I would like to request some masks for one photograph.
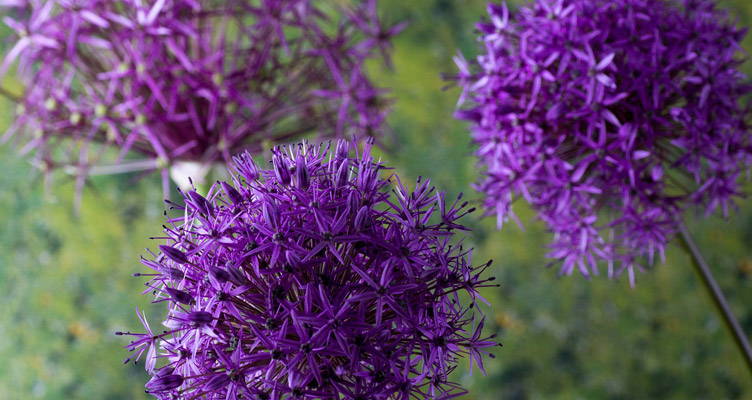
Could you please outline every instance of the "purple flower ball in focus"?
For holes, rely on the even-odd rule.
[[[383,90],[374,85],[365,72],[365,62],[377,54],[388,55],[390,38],[405,26],[384,27],[377,14],[377,0],[334,2],[310,0],[217,1],[203,0],[27,0],[16,2],[16,12],[2,19],[15,33],[15,41],[0,64],[0,76],[14,64],[25,90],[19,100],[17,116],[5,139],[15,136],[24,143],[23,151],[35,151],[35,162],[45,171],[60,167],[79,177],[79,187],[87,175],[102,173],[161,170],[166,185],[170,166],[186,162],[207,165],[230,162],[232,156],[242,151],[257,153],[275,143],[287,142],[304,135],[358,138],[381,135],[387,104]],[[142,158],[122,161],[130,150]],[[114,147],[116,152],[105,152],[105,147]]]
[[[195,398],[218,399],[443,399],[465,392],[448,378],[461,356],[483,369],[482,359],[497,342],[482,336],[483,322],[475,313],[479,287],[497,286],[479,275],[491,264],[471,265],[471,252],[454,241],[455,232],[466,230],[457,220],[470,211],[460,199],[448,205],[426,180],[419,180],[410,191],[395,176],[381,177],[386,168],[371,158],[369,145],[354,154],[347,141],[339,141],[334,148],[303,144],[275,149],[270,170],[260,169],[247,153],[235,158],[232,181],[215,183],[206,198],[193,191],[185,193],[180,217],[168,220],[165,245],[160,246],[160,252],[142,263],[154,270],[146,286],[169,305],[163,332],[151,329],[144,315],[140,315],[145,333],[122,333],[135,339],[127,346],[138,360],[145,353],[146,368],[152,376],[145,389],[159,399]]]
[[[740,192],[739,178],[750,166],[750,138],[747,120],[749,108],[742,102],[751,89],[740,69],[741,43],[746,31],[735,27],[730,17],[710,0],[536,0],[522,6],[512,14],[505,4],[489,4],[489,20],[477,24],[484,53],[471,63],[458,56],[459,82],[463,89],[459,118],[470,121],[479,162],[486,172],[476,187],[485,195],[485,210],[497,216],[499,226],[513,215],[511,204],[520,198],[529,203],[553,234],[550,256],[560,262],[563,275],[578,270],[585,276],[597,275],[600,261],[609,265],[609,276],[616,276],[626,270],[633,285],[635,268],[653,264],[655,255],[663,256],[665,247],[678,228],[687,209],[696,206],[710,214],[719,209],[725,216]]]

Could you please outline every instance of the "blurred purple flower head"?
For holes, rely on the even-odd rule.
[[[405,26],[383,27],[377,13],[377,0],[359,0],[348,2],[325,2],[310,0],[217,1],[201,0],[23,0],[24,18],[5,17],[3,21],[15,32],[16,40],[0,66],[0,76],[15,62],[25,90],[19,105],[16,120],[6,138],[19,131],[26,144],[23,151],[36,150],[37,161],[44,170],[63,166],[80,177],[99,172],[161,169],[166,180],[168,166],[176,162],[197,162],[205,165],[217,162],[227,162],[242,149],[256,153],[274,143],[290,141],[304,134],[356,138],[379,135],[387,108],[383,90],[374,86],[365,73],[366,60],[379,53],[387,56],[390,38]],[[110,145],[119,151],[115,167],[96,168],[104,153],[103,148],[89,146],[94,142]],[[121,162],[130,150],[141,154],[146,160]]]
[[[725,216],[740,191],[738,178],[750,165],[750,139],[747,122],[748,108],[740,103],[751,90],[740,70],[740,43],[745,34],[710,0],[661,1],[647,0],[538,0],[525,5],[511,16],[505,4],[488,6],[490,20],[477,24],[485,51],[473,64],[457,57],[463,106],[456,116],[472,122],[472,134],[485,176],[476,187],[484,194],[487,213],[497,215],[499,225],[513,215],[511,205],[519,197],[528,202],[554,234],[549,256],[561,262],[561,274],[571,274],[576,268],[585,276],[596,274],[599,261],[608,263],[610,277],[627,270],[633,284],[635,267],[652,263],[656,254],[661,256],[686,208],[697,205],[710,213],[720,208]]]
[[[153,332],[144,316],[140,314],[146,333],[122,333],[136,338],[127,346],[138,360],[146,352],[146,368],[153,376],[145,388],[159,399],[187,398],[228,399],[373,399],[448,398],[464,391],[448,377],[462,355],[483,369],[482,360],[488,348],[497,344],[489,337],[482,337],[483,321],[474,314],[481,287],[497,286],[479,275],[491,264],[471,265],[471,252],[454,241],[455,232],[467,229],[456,221],[470,211],[460,199],[448,206],[427,180],[418,180],[413,191],[406,189],[396,176],[381,178],[386,168],[371,158],[370,143],[353,156],[346,141],[339,141],[334,148],[303,145],[276,148],[269,171],[258,168],[247,153],[236,157],[232,181],[214,184],[206,198],[193,191],[185,193],[180,218],[170,219],[165,232],[168,244],[160,246],[160,253],[142,263],[154,270],[147,285],[159,300],[169,303],[164,333]]]
[[[26,7],[28,3],[28,0],[0,0],[0,10],[7,13],[16,11],[17,9],[21,9]]]

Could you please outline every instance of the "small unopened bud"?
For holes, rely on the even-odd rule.
[[[193,311],[188,314],[188,320],[195,325],[200,326],[208,324],[214,319],[211,313],[204,311]]]
[[[289,167],[286,162],[285,158],[278,154],[275,154],[272,160],[275,174],[278,180],[281,184],[286,185],[290,183],[290,177]]]
[[[366,206],[362,206],[359,210],[355,218],[354,225],[356,229],[361,229],[365,227],[369,224],[369,216],[370,208]]]
[[[209,271],[212,276],[220,283],[224,283],[230,280],[231,278],[230,274],[226,271],[222,269],[216,267],[212,267]]]
[[[240,204],[243,200],[242,195],[232,186],[221,180],[220,184],[228,199],[234,204]]]
[[[167,287],[165,290],[175,302],[181,303],[183,304],[190,305],[194,303],[194,299],[191,295],[184,291]]]
[[[184,264],[188,262],[187,256],[182,252],[170,246],[164,245],[160,245],[159,248],[164,255],[169,259],[179,264]]]
[[[170,267],[162,271],[164,276],[171,280],[178,281],[182,280],[185,276],[185,274],[180,270],[176,268]]]
[[[200,213],[204,215],[210,215],[213,209],[212,205],[208,201],[208,200],[194,190],[192,190],[187,193],[187,196],[190,204]]]
[[[343,187],[347,184],[349,172],[349,164],[348,160],[343,160],[338,169],[336,175],[335,181],[337,187]]]
[[[296,160],[296,168],[295,172],[296,176],[297,186],[302,189],[308,189],[310,182],[310,178],[304,156],[300,154]]]
[[[230,376],[224,373],[221,373],[211,378],[203,387],[204,392],[213,392],[222,388],[226,386],[230,381]]]
[[[145,386],[147,393],[161,392],[171,390],[177,388],[183,384],[184,379],[182,376],[174,374],[169,374],[160,376],[158,375],[153,377]]]

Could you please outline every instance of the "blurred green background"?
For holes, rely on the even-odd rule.
[[[601,278],[589,282],[579,277],[558,278],[543,256],[546,237],[542,227],[526,209],[520,208],[526,231],[510,225],[498,233],[492,220],[479,220],[477,214],[465,221],[475,229],[470,239],[476,247],[477,262],[493,257],[501,288],[485,292],[495,307],[487,310],[490,330],[497,330],[504,345],[487,365],[488,376],[457,371],[457,376],[470,390],[469,399],[752,399],[752,379],[682,251],[672,246],[667,263],[639,276],[634,290],[625,280],[611,281]],[[137,261],[145,247],[156,245],[146,238],[159,232],[163,213],[159,179],[156,175],[139,181],[127,175],[95,178],[85,191],[81,216],[73,216],[73,182],[63,175],[56,176],[52,190],[44,192],[40,177],[14,147],[6,145],[0,148],[0,399],[144,399],[142,365],[123,365],[125,339],[111,334],[117,330],[138,328],[134,307],[142,307],[156,320],[161,308],[150,307],[148,296],[140,296],[143,280],[129,275],[143,269]],[[451,59],[458,49],[470,58],[476,54],[473,23],[484,14],[484,0],[380,0],[381,8],[389,21],[410,20],[410,28],[395,41],[394,71],[385,71],[376,64],[372,69],[380,84],[390,88],[396,101],[390,120],[396,142],[382,157],[408,181],[423,175],[452,195],[465,190],[475,202],[479,197],[468,188],[477,177],[466,127],[451,117],[458,93],[456,89],[444,90],[440,74],[455,72]],[[747,333],[752,330],[752,206],[748,200],[731,220],[692,218],[691,227]],[[752,4],[747,0],[723,1],[745,25],[752,19]],[[0,126],[7,126],[13,109],[9,103],[0,103]],[[752,73],[752,64],[745,64],[746,73]]]

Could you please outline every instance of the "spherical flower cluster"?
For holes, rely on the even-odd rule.
[[[388,104],[381,91],[366,76],[364,62],[378,53],[388,54],[390,37],[404,26],[383,27],[376,12],[377,0],[358,0],[350,2],[324,2],[312,0],[215,1],[205,0],[24,0],[26,18],[4,18],[4,22],[14,30],[17,41],[7,53],[0,68],[0,76],[15,62],[25,90],[19,101],[17,117],[8,137],[21,130],[26,150],[36,150],[37,160],[43,170],[62,166],[82,177],[101,172],[162,169],[163,177],[168,175],[165,167],[182,162],[214,163],[227,162],[241,150],[257,152],[272,143],[285,142],[304,134],[357,138],[379,134]],[[89,146],[93,142],[111,145],[119,149],[118,165],[97,169],[102,154],[99,147]],[[146,158],[119,163],[130,149]]]
[[[436,193],[427,180],[419,180],[413,192],[405,188],[395,176],[385,179],[379,176],[386,168],[371,158],[369,146],[353,157],[344,140],[333,149],[306,145],[275,149],[270,170],[259,170],[247,153],[235,158],[233,183],[218,182],[205,198],[194,191],[186,192],[182,216],[170,220],[165,234],[169,244],[160,246],[160,253],[142,262],[155,271],[147,284],[159,301],[168,301],[169,309],[163,333],[151,329],[141,314],[146,333],[122,333],[136,338],[127,346],[137,359],[146,353],[146,368],[153,376],[145,388],[158,399],[193,398],[220,399],[439,399],[462,393],[461,387],[447,379],[460,356],[466,355],[481,368],[485,349],[497,343],[482,335],[483,323],[474,313],[479,288],[493,285],[479,275],[491,264],[471,266],[470,252],[452,241],[455,232],[466,229],[456,221],[470,211],[459,199],[447,207],[442,193]]]
[[[489,5],[490,20],[478,24],[485,52],[472,64],[458,56],[459,81],[464,90],[458,117],[472,122],[473,139],[478,145],[477,155],[486,175],[477,187],[485,196],[485,208],[501,222],[513,216],[511,205],[519,197],[529,202],[554,235],[550,256],[561,261],[561,272],[568,275],[576,269],[586,276],[596,274],[599,261],[608,262],[610,277],[627,270],[633,283],[633,267],[652,263],[654,255],[661,255],[688,206],[698,206],[710,213],[719,208],[725,214],[740,190],[737,179],[750,165],[750,138],[746,119],[748,110],[740,101],[750,90],[738,68],[741,62],[737,56],[745,30],[735,28],[726,13],[716,8],[711,0],[538,0],[523,6],[511,17],[506,5]]]

